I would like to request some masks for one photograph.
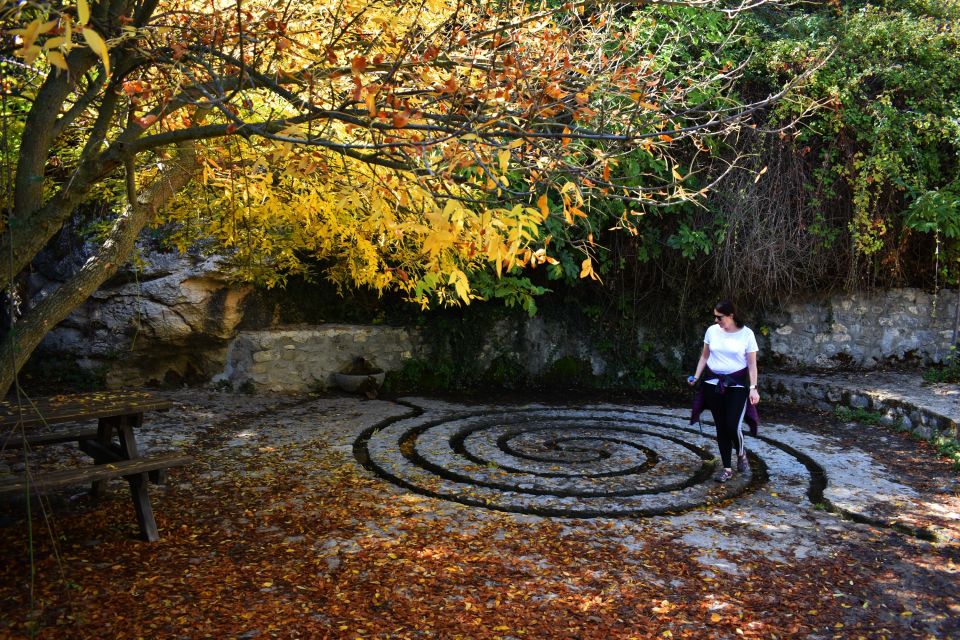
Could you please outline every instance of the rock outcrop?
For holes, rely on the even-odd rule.
[[[99,290],[46,337],[39,350],[38,357],[54,352],[59,357],[74,357],[86,368],[105,368],[108,386],[114,386],[205,381],[224,368],[228,346],[243,316],[242,305],[252,287],[232,285],[215,258],[203,260],[171,254],[149,254],[138,269],[128,268]],[[51,283],[41,290],[40,295],[55,284]]]

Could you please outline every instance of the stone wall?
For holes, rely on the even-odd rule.
[[[105,369],[109,386],[228,382],[235,387],[247,384],[262,390],[300,391],[330,386],[332,374],[361,355],[387,371],[399,369],[406,358],[431,359],[418,329],[359,325],[277,326],[271,316],[248,302],[250,288],[231,285],[214,260],[201,261],[153,253],[139,272],[128,271],[100,290],[48,335],[37,356],[71,359],[90,369]],[[883,365],[940,363],[949,353],[957,295],[953,289],[935,296],[912,288],[868,294],[838,295],[828,299],[791,303],[783,311],[751,323],[761,342],[761,366],[800,369],[873,369]],[[501,318],[470,339],[481,344],[474,359],[479,373],[502,355],[520,363],[531,380],[543,375],[555,361],[566,357],[589,363],[593,375],[617,380],[623,373],[598,342],[616,342],[622,347],[636,346],[658,334],[657,327],[637,327],[634,335],[590,337],[592,332],[572,321]],[[704,326],[691,330],[689,344],[653,345],[648,356],[670,367],[692,368]],[[463,349],[463,345],[449,344],[447,350]]]
[[[796,303],[755,326],[761,342],[763,366],[824,370],[842,368],[873,369],[881,365],[940,362],[949,351],[956,297],[952,291],[936,297],[918,290],[904,289],[869,295],[859,294],[833,297],[825,302]],[[387,371],[399,369],[406,358],[430,359],[418,329],[354,325],[320,325],[311,327],[280,328],[241,332],[231,345],[226,368],[215,380],[227,380],[235,387],[249,382],[256,390],[297,391],[331,386],[331,375],[357,357],[365,357]],[[487,332],[475,363],[481,372],[500,355],[512,356],[521,363],[527,376],[536,379],[561,357],[572,357],[589,363],[594,375],[619,375],[585,333],[559,322],[534,318],[517,322],[500,320]],[[682,354],[663,349],[659,359],[679,361]],[[621,339],[643,340],[642,332]]]
[[[246,387],[259,391],[298,392],[333,387],[333,375],[360,356],[385,371],[399,370],[406,359],[414,358],[429,361],[432,355],[419,329],[411,327],[325,324],[299,327],[282,327],[253,331],[241,331],[231,343],[223,372],[214,377],[213,384],[228,384],[235,389]],[[528,377],[535,378],[543,374],[550,364],[561,358],[570,357],[589,363],[594,375],[609,374],[609,365],[583,335],[563,323],[534,318],[519,322],[499,320],[485,332],[474,360],[477,371],[485,371],[498,357],[507,356],[519,363]]]
[[[825,369],[848,368],[872,369],[882,365],[939,363],[949,354],[957,299],[956,290],[943,291],[937,296],[915,289],[900,289],[869,294],[837,295],[827,300],[791,304],[780,314],[772,315],[760,326],[764,351],[769,363],[785,367]]]
[[[399,369],[405,359],[422,356],[419,332],[414,329],[372,325],[365,326],[328,324],[309,327],[291,327],[260,331],[241,331],[232,342],[227,355],[225,370],[213,378],[214,384],[225,382],[235,389],[251,385],[253,390],[284,392],[322,390],[332,386],[332,375],[360,357],[387,371]]]

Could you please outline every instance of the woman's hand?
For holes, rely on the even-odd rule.
[[[759,393],[757,389],[754,388],[749,391],[749,400],[750,404],[755,405],[760,402],[760,398]]]

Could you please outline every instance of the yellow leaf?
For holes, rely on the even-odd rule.
[[[546,219],[549,214],[548,199],[545,193],[538,198],[537,205],[540,212],[543,218]]]
[[[31,46],[16,50],[15,55],[22,58],[28,65],[32,64],[41,51],[40,47],[32,44]]]
[[[83,29],[82,33],[85,40],[92,51],[100,56],[104,66],[105,72],[104,82],[108,79],[110,74],[109,52],[106,44],[99,34],[88,27]]]
[[[50,64],[64,71],[70,71],[64,55],[58,51],[46,51],[46,58]]]
[[[581,267],[581,271],[579,277],[582,278],[586,277],[592,274],[593,272],[591,261],[589,257],[588,257],[583,260]]]
[[[67,43],[66,37],[59,36],[57,37],[51,38],[46,41],[43,46],[44,49],[49,50],[55,49]]]
[[[710,621],[714,623],[719,622],[722,618],[719,614],[715,613],[713,613],[710,618]]]
[[[21,37],[22,50],[25,51],[31,49],[38,35],[41,24],[39,19],[35,19],[24,29],[15,30],[15,33]]]
[[[499,169],[501,174],[506,173],[509,165],[509,161],[511,154],[509,150],[500,150],[498,154]]]
[[[89,7],[87,0],[78,0],[78,24],[82,25],[86,25],[88,23],[90,14]]]
[[[453,284],[458,297],[466,304],[470,304],[469,287],[469,282],[465,274],[459,270],[454,270],[450,277],[450,284]]]

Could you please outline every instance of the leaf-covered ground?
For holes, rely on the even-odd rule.
[[[736,540],[735,549],[712,550],[710,563],[703,562],[704,549],[685,543],[688,525],[667,518],[556,520],[481,510],[405,492],[371,475],[353,460],[348,443],[371,421],[370,406],[390,404],[337,399],[310,401],[253,400],[200,394],[180,403],[164,420],[177,423],[198,463],[172,472],[168,487],[151,489],[162,540],[151,544],[140,542],[125,485],[116,481],[105,500],[54,498],[45,518],[35,510],[32,528],[22,519],[23,503],[3,506],[9,524],[0,529],[0,637],[83,638],[436,638],[462,639],[758,638],[960,638],[958,548],[955,542],[928,543],[897,531],[849,522],[824,513],[823,553],[797,557],[788,548],[769,559],[761,544],[753,550],[751,523],[735,517],[714,519],[714,533]],[[903,453],[919,456],[926,468],[900,461],[919,478],[935,479],[925,494],[936,498],[950,467],[905,438],[885,432]],[[289,427],[308,415],[332,429],[321,438],[288,437]],[[295,420],[276,422],[290,406],[301,411]],[[837,426],[813,421],[803,428],[828,430]],[[735,503],[708,508],[734,514]],[[956,503],[937,499],[943,509],[956,509]]]

